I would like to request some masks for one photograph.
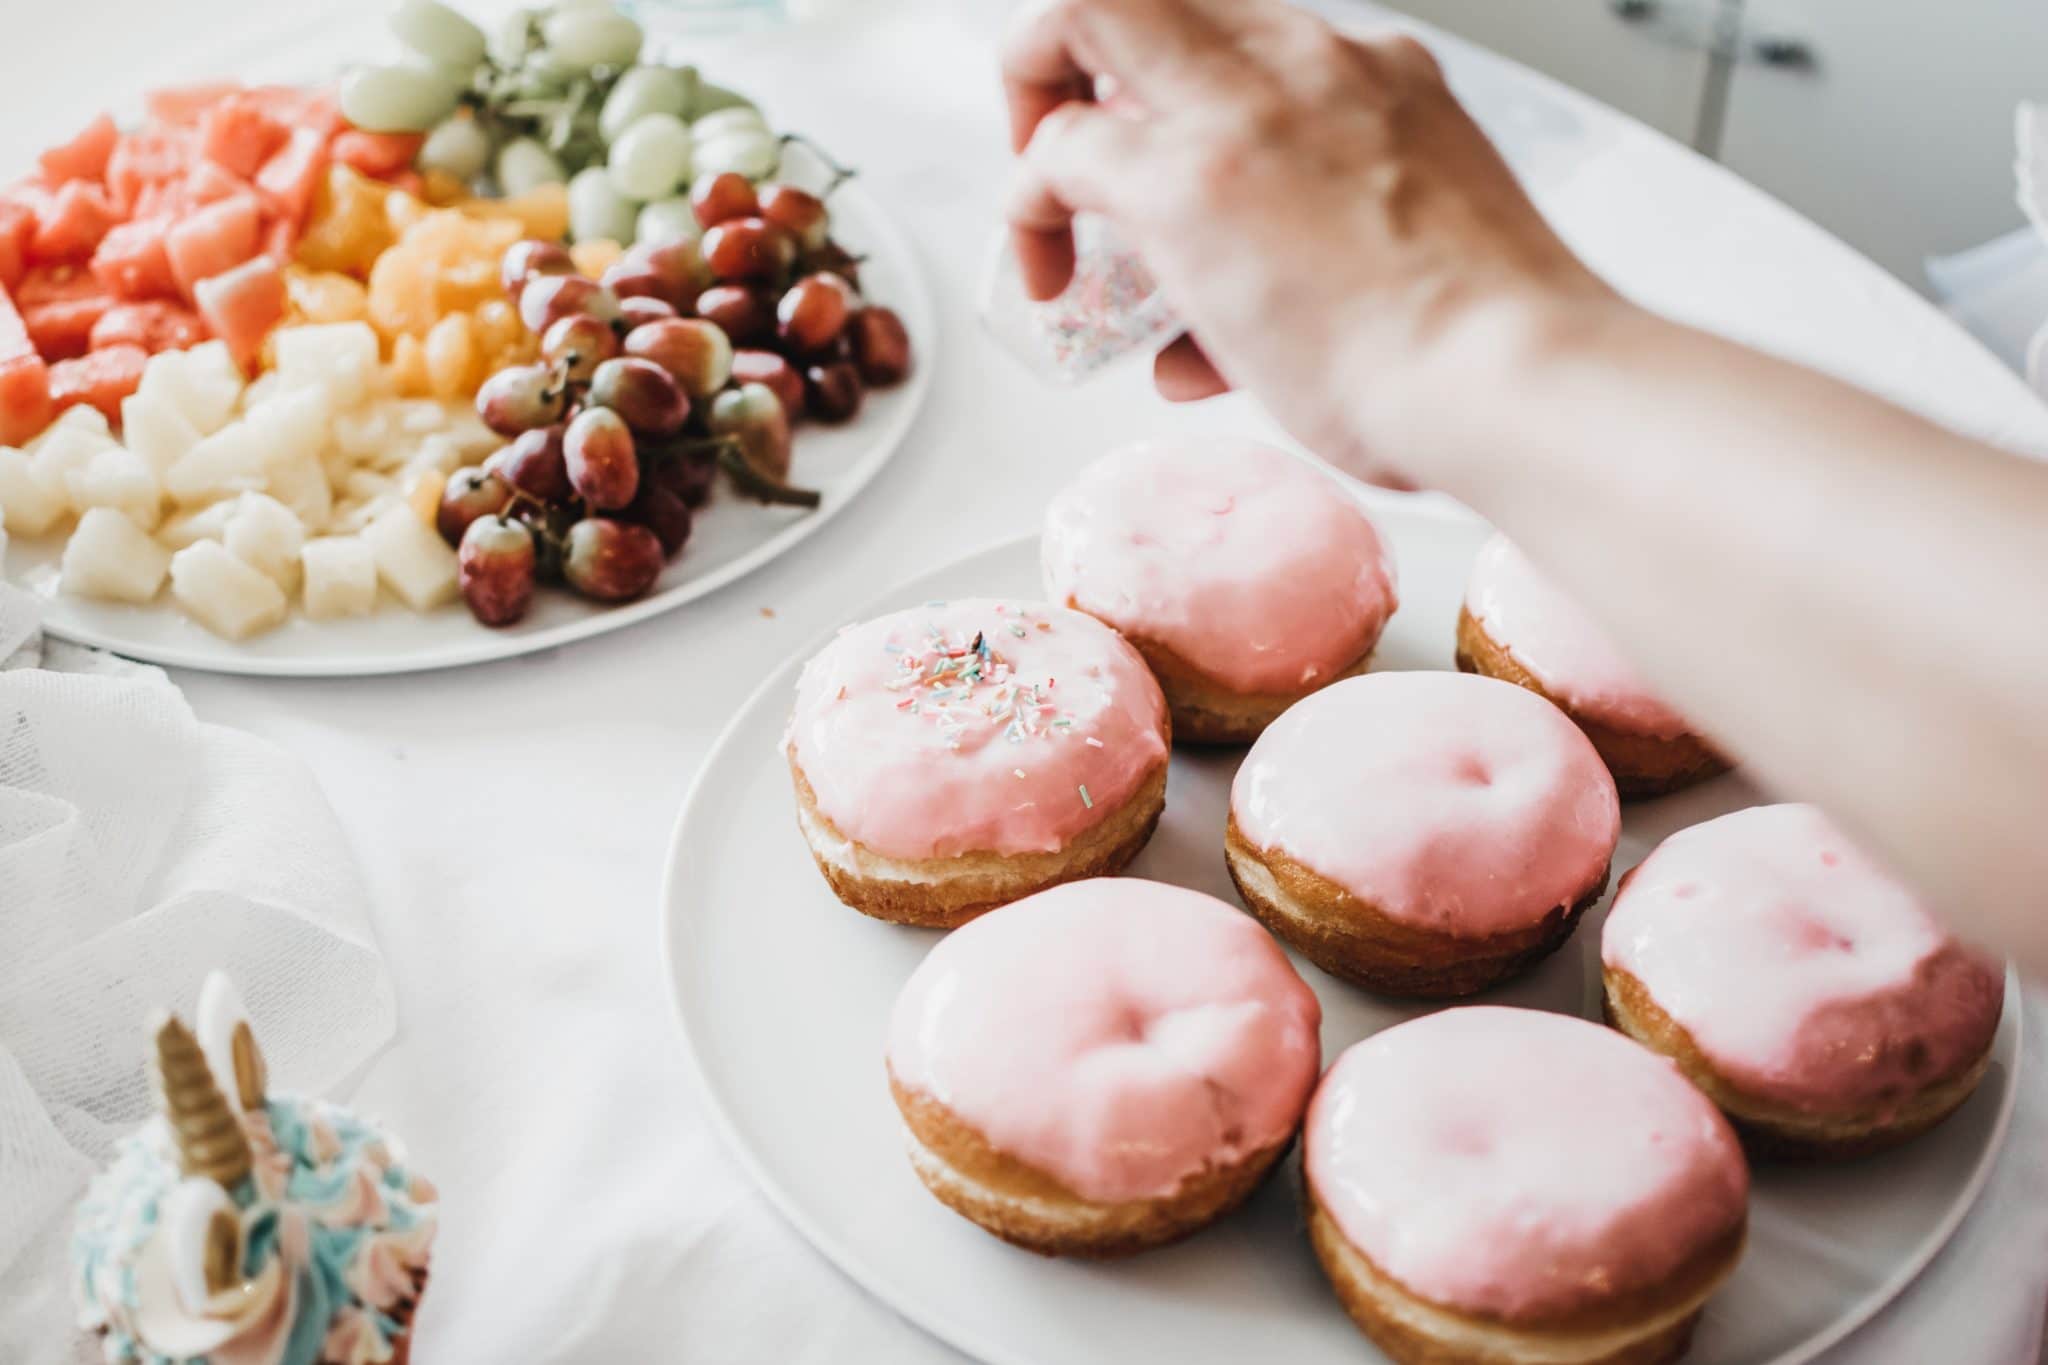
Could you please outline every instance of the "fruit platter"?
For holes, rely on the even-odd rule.
[[[754,101],[654,52],[632,18],[593,0],[515,11],[489,31],[438,0],[403,0],[390,14],[391,52],[315,85],[215,83],[159,88],[49,148],[0,197],[0,508],[7,578],[40,594],[53,632],[155,662],[248,673],[327,675],[410,671],[520,654],[621,627],[718,588],[815,531],[887,461],[914,417],[927,377],[932,312],[904,241],[837,153],[772,123]]]

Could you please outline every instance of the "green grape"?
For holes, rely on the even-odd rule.
[[[693,122],[715,112],[732,108],[755,109],[752,101],[734,91],[699,79],[695,84],[695,93],[687,115]]]
[[[599,66],[622,68],[632,65],[639,55],[643,37],[641,27],[627,16],[606,8],[559,9],[543,20],[542,33],[554,58],[572,67],[585,70]]]
[[[685,71],[659,66],[636,66],[621,75],[604,102],[600,118],[600,129],[607,142],[616,139],[631,125],[646,115],[658,113],[681,116],[688,106],[690,94],[689,81]]]
[[[417,163],[422,170],[438,170],[467,183],[481,175],[490,163],[492,148],[490,138],[476,119],[458,115],[443,120],[430,131],[418,155]]]
[[[682,241],[696,241],[701,235],[701,228],[689,200],[683,196],[649,202],[639,211],[634,241],[650,245]]]
[[[401,0],[389,17],[390,26],[401,42],[431,63],[457,70],[473,68],[484,58],[487,47],[486,35],[475,23],[438,0]]]
[[[425,132],[455,109],[459,93],[458,83],[446,72],[426,65],[405,64],[356,68],[343,79],[339,94],[340,111],[357,127],[372,132]]]
[[[504,144],[498,151],[495,173],[500,191],[509,197],[523,194],[545,185],[563,182],[565,176],[562,166],[546,148],[532,138],[518,138]]]
[[[759,110],[750,105],[729,107],[698,115],[691,124],[692,139],[699,142],[712,141],[728,135],[754,131],[766,131],[766,123]]]
[[[579,172],[568,182],[568,206],[572,237],[578,241],[609,239],[625,244],[633,240],[636,210],[634,203],[620,194],[606,168],[593,166]]]
[[[698,179],[724,172],[734,172],[753,181],[772,175],[780,163],[781,147],[777,138],[763,128],[736,131],[693,145],[693,170]]]
[[[656,113],[643,116],[612,141],[607,159],[612,181],[620,192],[636,200],[647,201],[671,196],[689,177],[692,145],[689,129],[673,114]]]
[[[490,58],[501,67],[509,68],[516,67],[526,56],[537,19],[536,11],[525,8],[517,8],[507,13],[492,31],[488,49]]]

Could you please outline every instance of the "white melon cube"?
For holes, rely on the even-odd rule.
[[[448,475],[467,463],[459,447],[445,435],[435,434],[423,439],[398,471],[399,483],[408,486],[423,474],[430,472]]]
[[[301,551],[304,587],[303,602],[308,616],[321,619],[367,614],[375,607],[378,578],[376,557],[368,543],[359,536],[320,538],[306,542]]]
[[[201,434],[178,407],[162,395],[148,395],[138,392],[122,401],[123,443],[141,458],[158,480],[201,439]]]
[[[266,449],[266,459],[274,466],[288,461],[317,460],[329,445],[332,410],[325,391],[314,388],[285,390],[246,410],[242,423],[253,430]]]
[[[243,378],[225,344],[216,340],[184,351],[164,351],[148,360],[138,392],[175,407],[202,436],[212,434],[226,423],[243,391]]]
[[[184,609],[209,630],[233,641],[280,625],[289,607],[283,591],[267,576],[238,559],[217,542],[203,539],[172,555],[169,566],[172,595]]]
[[[35,473],[32,459],[25,451],[0,446],[0,526],[17,536],[32,537],[49,532],[70,510],[68,494],[53,487]]]
[[[338,449],[355,461],[368,461],[377,458],[397,438],[391,411],[387,405],[379,403],[352,410],[339,411],[333,420],[332,435]]]
[[[374,554],[380,579],[392,592],[415,611],[427,611],[453,600],[458,590],[457,556],[439,534],[403,503],[395,503],[381,511],[361,533]]]
[[[357,469],[350,472],[343,481],[341,491],[348,500],[360,502],[371,502],[395,495],[399,489],[396,481],[389,475],[368,469]]]
[[[468,404],[458,408],[451,404],[448,424],[443,429],[443,435],[454,444],[463,456],[465,463],[473,463],[494,452],[505,443],[505,439],[485,426]]]
[[[81,430],[95,434],[109,442],[113,439],[111,429],[105,416],[97,408],[87,404],[79,403],[65,409],[47,426],[24,447],[31,454],[36,453],[53,437],[63,432],[77,433]]]
[[[235,421],[200,440],[190,451],[173,465],[164,478],[165,488],[175,500],[188,505],[211,501],[250,490],[260,489],[264,484],[269,452],[261,431],[242,421]]]
[[[35,443],[32,459],[35,475],[48,486],[69,498],[69,476],[85,469],[98,454],[117,445],[104,431],[82,423],[63,423],[45,432]]]
[[[97,453],[81,468],[69,471],[65,477],[71,503],[81,511],[93,508],[111,508],[122,512],[142,530],[154,529],[161,517],[162,490],[154,474],[138,454],[115,444]]]
[[[283,384],[290,388],[311,387],[328,391],[338,412],[359,405],[368,397],[379,365],[378,336],[367,323],[350,322],[281,328],[271,335],[276,372]]]
[[[156,596],[171,560],[171,554],[121,512],[108,507],[88,508],[65,546],[60,567],[60,586],[65,592],[84,597],[144,604]]]
[[[284,391],[285,386],[274,371],[267,371],[259,375],[244,388],[240,396],[240,408],[244,413]]]
[[[262,493],[243,493],[226,525],[222,543],[234,555],[273,579],[288,595],[296,591],[299,579],[299,553],[305,542],[305,528],[296,515],[275,498]]]
[[[221,541],[224,537],[227,523],[238,506],[237,499],[226,499],[185,512],[166,521],[157,531],[157,541],[175,552],[201,540]]]
[[[292,511],[309,533],[323,530],[332,514],[333,496],[324,466],[317,459],[272,466],[269,472],[268,493]]]

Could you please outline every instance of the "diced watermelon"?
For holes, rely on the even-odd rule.
[[[195,297],[196,283],[229,270],[249,259],[258,249],[261,218],[259,203],[254,194],[243,194],[199,208],[171,227],[166,239],[166,248],[174,278],[188,297]]]
[[[104,189],[98,183],[73,179],[62,184],[36,216],[35,228],[28,245],[29,260],[41,263],[87,259],[105,234],[119,219]]]
[[[199,281],[194,291],[199,311],[212,334],[226,342],[230,351],[245,373],[253,373],[265,336],[285,315],[286,289],[280,267],[268,256],[258,256],[223,274]]]
[[[263,229],[260,254],[264,254],[277,261],[289,261],[293,258],[295,245],[300,235],[298,225],[288,219],[278,218],[269,221]]]
[[[176,126],[196,126],[206,112],[225,97],[242,89],[238,83],[230,81],[161,88],[149,92],[144,96],[145,110],[150,119]]]
[[[290,130],[254,100],[239,92],[222,98],[200,118],[198,155],[246,181],[284,142]]]
[[[138,345],[123,344],[96,350],[82,357],[64,360],[50,366],[48,374],[49,392],[54,409],[60,411],[83,402],[95,407],[113,424],[119,425],[121,403],[139,387],[149,354]]]
[[[178,304],[161,300],[117,304],[104,313],[92,328],[88,344],[95,351],[119,345],[138,346],[152,354],[165,350],[186,349],[206,341],[208,334],[205,324],[196,313]]]
[[[70,180],[100,181],[105,175],[110,156],[119,137],[118,129],[110,116],[103,112],[70,142],[49,148],[40,154],[39,161],[44,176],[55,184]]]
[[[0,287],[11,289],[18,285],[26,269],[28,244],[35,227],[34,214],[24,205],[0,202]]]
[[[150,299],[177,295],[179,286],[172,271],[164,239],[171,224],[167,218],[138,218],[112,228],[101,241],[91,260],[91,269],[104,287],[115,296],[126,300]]]
[[[256,188],[271,213],[295,227],[304,222],[328,165],[327,138],[317,129],[301,127],[293,130],[284,146],[270,157],[255,174]]]
[[[175,128],[145,127],[122,136],[113,149],[106,170],[105,179],[114,203],[135,212],[146,188],[162,186],[182,179],[190,162],[191,134]]]
[[[210,204],[239,195],[253,193],[253,187],[245,180],[210,160],[199,160],[193,164],[179,186],[180,192],[188,204],[194,207]]]
[[[328,138],[342,130],[343,124],[333,89],[325,87],[270,85],[251,88],[244,93],[249,100],[265,110],[280,123],[288,127],[315,129]]]
[[[373,178],[386,178],[410,167],[424,140],[422,135],[414,133],[374,133],[352,128],[333,138],[330,150],[335,160]]]
[[[25,273],[13,296],[28,335],[45,360],[56,360],[83,354],[88,348],[92,327],[114,302],[91,272],[77,265],[35,266]],[[5,346],[0,344],[0,357],[5,355]]]
[[[21,445],[47,426],[53,414],[47,365],[33,346],[22,317],[9,293],[0,289],[0,444]]]

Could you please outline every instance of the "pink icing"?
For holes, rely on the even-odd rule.
[[[1108,627],[1075,611],[1016,601],[962,600],[913,608],[850,627],[805,665],[786,742],[815,794],[817,807],[841,833],[883,856],[926,859],[982,850],[1008,854],[1058,850],[1130,796],[1165,762],[1168,750],[1163,696],[1140,656]]]
[[[1388,672],[1346,679],[1293,705],[1254,744],[1234,780],[1231,808],[1242,834],[1257,847],[1280,850],[1398,921],[1474,938],[1524,927],[1591,890],[1611,858],[1620,832],[1615,783],[1586,738],[1558,709],[1529,691],[1490,678],[1445,672]]]
[[[1315,1197],[1350,1242],[1415,1295],[1455,1309],[1515,1321],[1560,1316],[1657,1283],[1733,1228],[1744,1215],[1749,1175],[1732,1130],[1716,1109],[1669,1062],[1590,1022],[1540,1011],[1474,1006],[1446,1010],[1377,1033],[1341,1055],[1317,1090],[1304,1134],[1306,1170]]]
[[[1668,837],[1626,880],[1603,931],[1603,960],[1636,978],[1720,1072],[1748,1092],[1812,1112],[1883,1107],[1967,1066],[1989,1046],[2003,1006],[2003,975],[1990,961],[1958,944],[1907,889],[1848,840],[1821,811],[1809,805],[1787,804],[1743,809]]]
[[[1290,694],[1325,682],[1370,650],[1397,603],[1391,568],[1373,524],[1330,478],[1285,452],[1244,439],[1181,439],[1127,445],[1093,463],[1048,506],[1041,551],[1048,596],[1071,603],[1134,637],[1162,645],[1204,675],[1237,692]]]
[[[1465,606],[1495,642],[1501,645],[1550,692],[1584,716],[1625,732],[1670,740],[1688,732],[1687,722],[1649,690],[1628,662],[1580,607],[1544,577],[1507,538],[1496,535],[1481,549],[1471,572]]]
[[[1169,1196],[1185,1178],[1284,1140],[1299,1120],[1320,1066],[1320,1003],[1269,936],[1237,910],[1198,892],[1139,879],[1099,879],[1060,886],[990,913],[941,940],[910,978],[894,1008],[887,1059],[897,1081],[944,1104],[998,1149],[1052,1176],[1080,1197],[1104,1203]]]

